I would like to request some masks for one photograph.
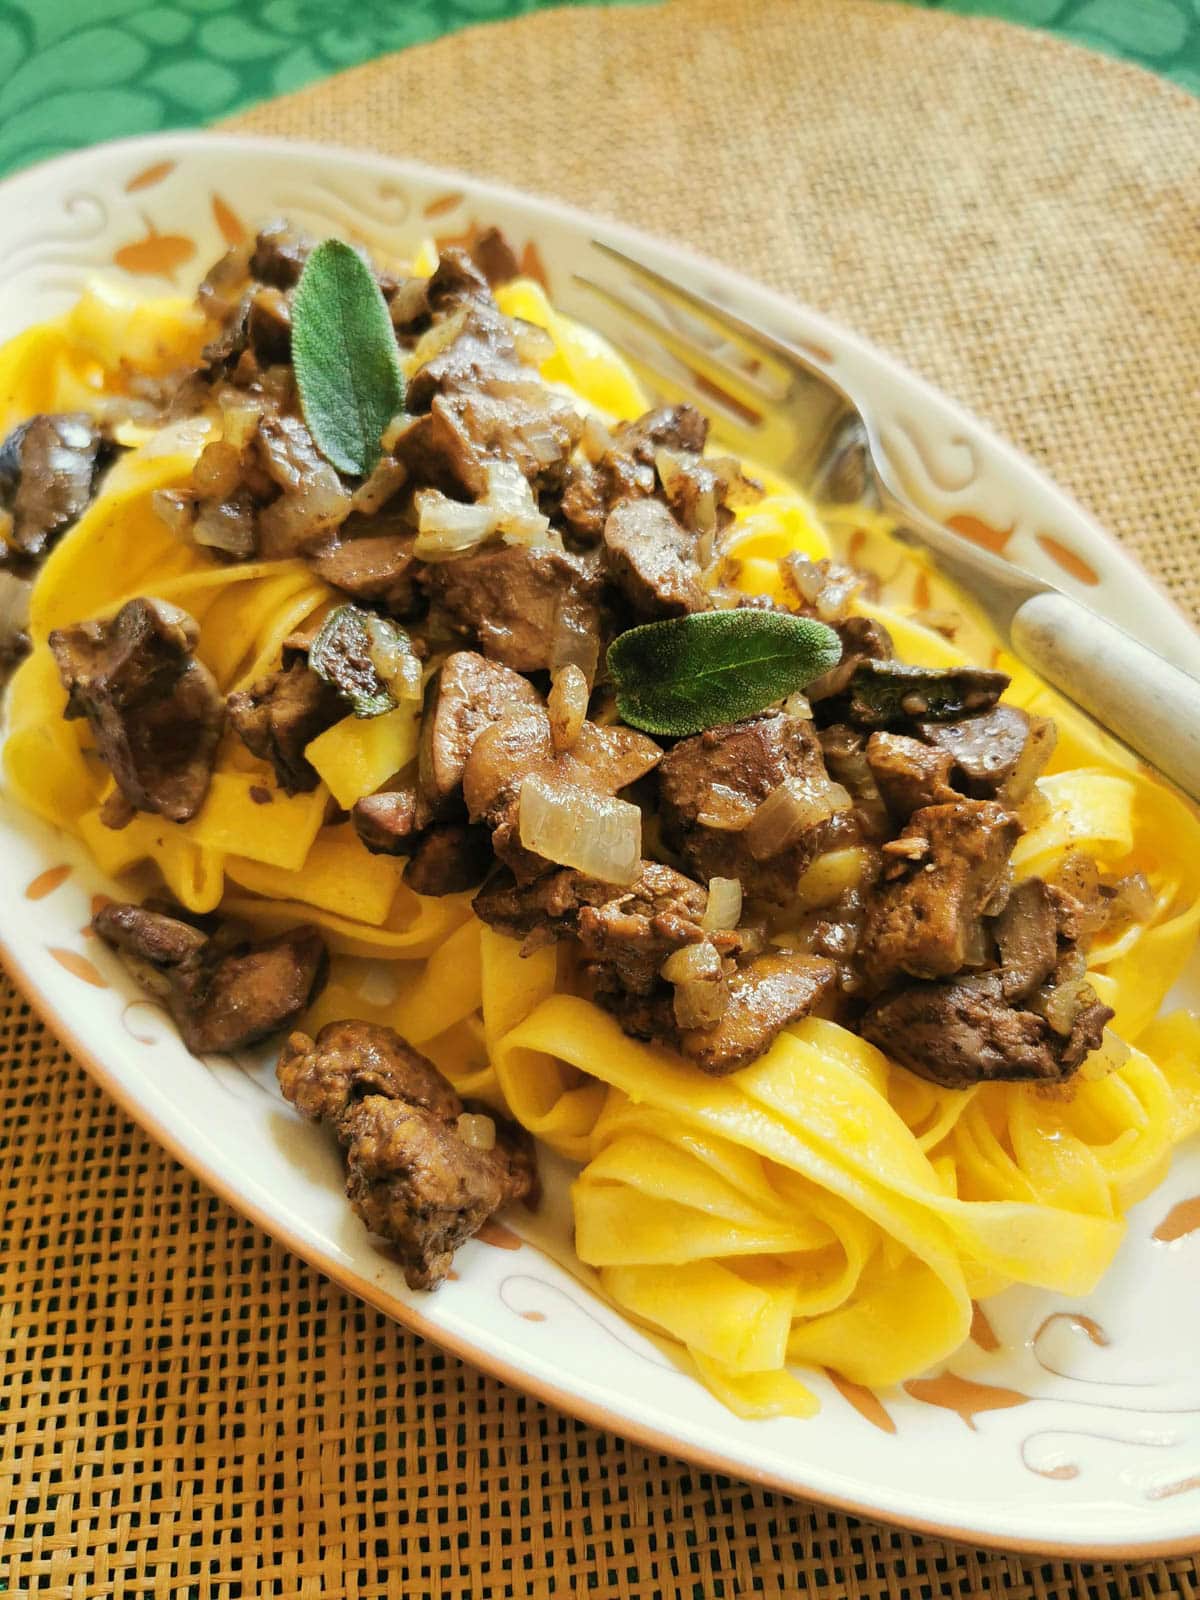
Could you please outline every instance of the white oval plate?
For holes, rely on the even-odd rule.
[[[92,893],[112,890],[74,842],[27,818],[0,792],[0,888],[7,911],[2,937],[6,963],[50,1024],[128,1111],[235,1207],[354,1292],[467,1359],[573,1413],[665,1451],[803,1496],[954,1537],[1059,1554],[1141,1557],[1200,1545],[1200,1382],[1193,1351],[1200,1304],[1200,1149],[1182,1151],[1166,1184],[1132,1213],[1127,1243],[1100,1289],[1083,1304],[1018,1289],[990,1301],[970,1343],[942,1370],[899,1390],[875,1394],[815,1376],[823,1408],[813,1421],[741,1422],[595,1295],[567,1248],[566,1170],[548,1160],[549,1200],[535,1222],[517,1213],[459,1252],[456,1277],[431,1296],[408,1292],[399,1269],[349,1212],[332,1143],[281,1103],[268,1059],[193,1058],[110,953],[85,937]],[[873,407],[897,471],[927,510],[1076,593],[1192,670],[1200,673],[1200,639],[1144,573],[1077,505],[968,414],[844,329],[724,269],[634,231],[484,182],[370,155],[233,137],[183,134],[124,141],[67,156],[0,184],[0,339],[66,307],[93,273],[115,274],[149,295],[190,288],[231,239],[280,213],[319,233],[340,232],[399,255],[424,235],[460,236],[475,223],[500,225],[561,307],[588,320],[588,299],[572,274],[604,272],[588,241],[596,234],[809,348]],[[1200,967],[1181,997],[1200,998]]]

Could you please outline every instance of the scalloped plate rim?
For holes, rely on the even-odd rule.
[[[1200,1513],[1159,1539],[1108,1541],[1050,1538],[1023,1531],[1020,1517],[1006,1525],[1004,1516],[981,1527],[977,1516],[955,1521],[910,1488],[871,1486],[867,1497],[845,1475],[824,1473],[817,1462],[798,1460],[793,1474],[755,1463],[751,1454],[723,1452],[698,1439],[613,1407],[621,1397],[580,1375],[571,1389],[546,1374],[549,1363],[525,1351],[519,1361],[504,1352],[513,1342],[497,1337],[492,1346],[429,1319],[414,1303],[359,1275],[288,1216],[226,1174],[167,1117],[136,1098],[133,1087],[89,1039],[90,1028],[77,1029],[45,975],[5,928],[0,930],[0,953],[34,1008],[118,1103],[192,1172],[259,1227],[352,1292],[467,1361],[591,1423],[635,1439],[639,1444],[793,1495],[945,1537],[1038,1554],[1111,1560],[1190,1553],[1200,1545]],[[1121,568],[1148,577],[1099,524],[1035,465],[965,409],[866,340],[827,317],[694,252],[631,227],[495,182],[374,153],[312,143],[225,134],[177,134],[127,139],[54,158],[0,183],[0,198],[9,199],[33,180],[38,186],[133,152],[153,151],[161,158],[220,147],[252,156],[308,156],[461,190],[482,200],[488,197],[589,233],[599,232],[651,256],[669,251],[673,265],[731,286],[737,295],[794,319],[798,315],[839,351],[849,351],[885,371],[900,387],[958,418],[966,432],[1064,509],[1070,521]],[[1156,607],[1168,607],[1200,651],[1200,641],[1166,595],[1154,585]],[[0,818],[0,867],[7,864],[7,819]],[[1070,1521],[1069,1505],[1053,1508],[1056,1523]],[[14,885],[18,914],[25,905]]]

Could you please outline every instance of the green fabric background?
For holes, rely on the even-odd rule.
[[[472,24],[563,4],[604,3],[600,0],[0,0],[0,173],[81,145],[129,134],[201,124],[386,52]],[[1147,66],[1200,93],[1200,0],[923,0],[930,8],[998,16],[1043,28]],[[802,0],[797,0],[797,26],[802,26]]]

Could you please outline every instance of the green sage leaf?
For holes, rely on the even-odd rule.
[[[421,670],[406,631],[394,623],[349,603],[332,610],[308,649],[309,668],[343,695],[356,718],[370,718],[395,710],[402,699],[420,699]]]
[[[380,437],[390,421],[403,409],[405,388],[394,331],[384,298],[368,266],[347,243],[329,238],[316,247],[307,260],[296,289],[292,309],[292,344],[293,362],[304,418],[319,450],[340,472],[365,477],[373,470],[381,455]]]
[[[781,612],[738,609],[703,612],[636,627],[618,636],[608,649],[607,664],[616,687],[618,712],[626,723],[652,734],[678,738],[756,714],[831,669],[841,657],[841,643],[833,629],[818,621]]]

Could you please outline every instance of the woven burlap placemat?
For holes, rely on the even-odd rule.
[[[218,1202],[124,1117],[5,988],[0,991],[0,1357],[0,1590],[22,1595],[519,1597],[591,1592],[602,1597],[814,1595],[822,1599],[1087,1600],[1197,1592],[1191,1558],[1114,1567],[989,1555],[856,1521],[699,1471],[573,1422],[445,1356],[337,1289]],[[662,9],[555,12],[473,31],[366,67],[242,116],[239,128],[353,144],[474,170],[625,218],[718,256],[854,325],[971,406],[1051,470],[1142,556],[1185,605],[1200,611],[1200,419],[1197,392],[1200,104],[1140,72],[1016,29],[859,0],[680,0]]]

